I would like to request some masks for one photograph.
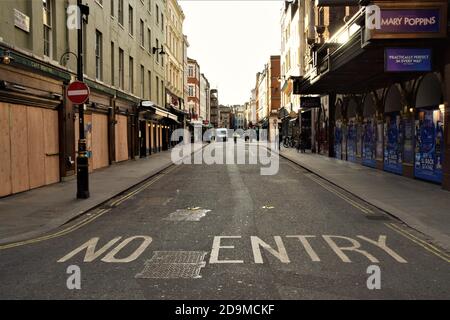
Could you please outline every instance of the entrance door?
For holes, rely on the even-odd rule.
[[[139,138],[139,144],[140,156],[141,158],[145,158],[147,155],[147,146],[146,139],[147,125],[146,121],[139,121],[139,131],[140,129]]]

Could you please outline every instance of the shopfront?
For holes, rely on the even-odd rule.
[[[55,74],[41,74],[36,70],[21,69],[15,65],[0,65],[0,197],[18,193],[43,186],[59,182],[61,178],[61,164],[64,158],[60,153],[60,131],[61,127],[59,119],[63,111],[64,101],[64,82],[69,76],[49,68],[47,72]],[[32,63],[28,60],[23,60],[14,54],[15,62]],[[36,62],[35,68],[44,66]]]
[[[179,126],[180,123],[177,116],[166,109],[156,106],[152,101],[141,101],[139,108],[139,135],[140,157],[146,157],[153,153],[169,150],[171,143],[171,134],[175,128],[175,126]]]
[[[449,86],[448,70],[450,50],[448,39],[448,1],[428,0],[413,2],[379,0],[369,2],[379,6],[381,16],[384,20],[380,28],[373,30],[365,25],[365,14],[363,9],[349,20],[347,24],[322,45],[320,44],[313,50],[315,59],[311,70],[299,81],[300,93],[305,96],[329,94],[336,97],[334,119],[330,119],[330,123],[334,125],[334,153],[336,158],[361,163],[365,166],[408,177],[438,183],[449,189],[449,161],[445,155],[450,154],[448,128],[449,116],[445,113],[448,108]],[[352,112],[351,97],[363,96],[360,112]],[[427,23],[417,24],[409,23],[411,15]],[[338,41],[345,38],[343,43]]]

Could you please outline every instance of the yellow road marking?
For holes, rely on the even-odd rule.
[[[334,194],[345,201],[361,211],[367,214],[373,214],[375,213],[371,210],[354,201],[331,187],[321,182],[321,181],[314,177],[308,174],[305,174],[306,178],[307,177],[321,186],[330,192]]]
[[[168,174],[172,172],[180,166],[176,166],[165,170],[165,172],[161,172],[159,175],[143,185],[137,189],[122,197],[112,203],[111,202],[111,206],[118,206],[133,196],[139,193],[153,184],[162,178],[163,176]]]
[[[48,235],[32,239],[21,241],[0,246],[0,250],[2,250],[36,243],[44,241],[63,236],[77,230],[86,225],[97,219],[112,209],[102,209],[93,216],[87,218],[67,228],[55,233]],[[113,202],[111,206],[117,206],[132,196],[143,190],[151,185],[160,179],[166,174],[170,173],[179,167],[177,166],[163,172],[157,177],[146,183],[140,187],[136,190],[128,194]]]
[[[32,239],[22,241],[1,246],[0,245],[0,250],[7,249],[24,245],[36,243],[51,239],[65,235],[74,231],[95,220],[104,214],[110,211],[112,209],[101,209],[95,216],[87,218],[72,226],[53,234],[48,235]]]
[[[386,226],[400,234],[411,241],[422,247],[431,253],[437,256],[442,259],[446,262],[450,263],[450,260],[448,255],[430,244],[421,239],[418,238],[406,231],[395,225],[391,223],[385,223]]]

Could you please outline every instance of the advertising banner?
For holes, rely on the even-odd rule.
[[[432,50],[428,48],[385,48],[385,72],[430,72],[432,69]]]
[[[356,126],[354,122],[354,120],[350,120],[349,122],[347,134],[347,157],[348,161],[352,162],[356,162],[357,140],[356,142],[357,137],[357,133]]]
[[[444,135],[443,120],[443,116],[440,110],[419,110],[418,119],[416,122],[416,135],[415,176],[418,178],[439,183],[442,183],[443,172],[442,174],[443,153],[442,151]]]
[[[376,136],[375,121],[371,118],[367,118],[363,126],[362,149],[362,164],[369,167],[376,168]]]
[[[385,137],[384,160],[384,170],[390,172],[398,174],[402,174],[403,172],[403,127],[400,115],[399,113],[393,113],[386,116],[385,127]]]
[[[338,159],[342,159],[342,133],[341,124],[339,120],[336,124],[334,136],[335,144],[334,142],[335,152],[335,157]]]

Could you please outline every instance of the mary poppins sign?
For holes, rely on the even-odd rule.
[[[369,25],[366,29],[367,32],[366,37],[367,40],[371,39],[392,38],[396,39],[411,38],[431,38],[446,37],[447,17],[447,3],[445,2],[431,6],[425,2],[413,7],[409,4],[399,4],[394,7],[390,6],[386,7],[381,4],[372,6],[377,9],[368,9],[371,14],[370,18],[375,22],[376,27],[372,29]]]
[[[440,30],[440,9],[385,9],[381,11],[381,32],[388,33],[438,33]]]

